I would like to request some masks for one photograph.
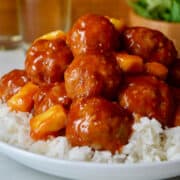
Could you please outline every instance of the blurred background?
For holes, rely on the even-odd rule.
[[[23,45],[28,47],[28,46],[34,39],[43,34],[58,29],[62,29],[63,31],[67,31],[76,19],[82,15],[86,13],[99,13],[97,14],[112,16],[118,18],[123,17],[126,21],[128,18],[128,10],[129,8],[125,0],[91,0],[87,1],[83,0],[29,0],[0,0],[0,49],[12,49],[18,47],[22,41]]]
[[[127,4],[127,0],[88,0],[90,1],[82,0],[72,0],[72,22],[73,22],[80,16],[88,12],[90,12],[97,13],[102,15],[106,15],[118,18],[122,17],[123,18],[126,20],[128,20],[128,13],[129,7]]]
[[[180,24],[180,1],[174,0],[158,0],[154,1],[144,0],[133,0],[130,2],[135,2],[137,3],[132,5],[127,4],[130,0],[65,0],[0,0],[0,50],[4,50],[17,48],[23,46],[26,50],[33,40],[42,35],[51,31],[59,29],[63,31],[68,31],[71,26],[75,21],[79,17],[87,13],[97,13],[97,14],[109,16],[124,20],[127,25],[136,25],[147,26],[151,28],[157,29],[161,31],[171,39],[173,40],[176,46],[180,50],[180,36],[179,32]],[[172,18],[175,22],[170,22]],[[151,16],[154,18],[156,19],[152,19]]]

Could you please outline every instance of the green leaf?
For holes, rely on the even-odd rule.
[[[128,0],[130,6],[134,9],[136,13],[144,17],[148,18],[161,20],[168,21],[176,22],[180,22],[180,0],[133,0],[133,1]]]
[[[176,22],[180,22],[180,1],[178,0],[174,0],[172,6],[171,17],[172,15],[172,21]]]

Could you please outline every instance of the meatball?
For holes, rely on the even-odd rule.
[[[82,55],[75,57],[75,58],[71,64],[70,64],[65,72],[65,85],[68,96],[73,99],[83,97],[103,96],[107,98],[112,99],[116,97],[119,87],[121,80],[121,75],[120,70],[114,58],[112,57],[108,57],[101,55]]]
[[[175,106],[176,110],[175,108],[175,112],[174,115],[175,113],[174,118],[174,126],[180,126],[180,88],[171,87],[172,93],[174,97],[176,108]]]
[[[113,25],[106,17],[92,14],[88,14],[83,16],[77,20],[72,28],[68,34],[67,38],[67,42],[75,56],[78,55],[88,53],[107,53],[112,50],[116,49],[118,42],[118,35]]]
[[[174,99],[176,104],[179,103],[180,103],[180,88],[172,87],[171,88],[172,93],[174,97]]]
[[[156,61],[163,64],[167,66],[171,64],[175,59],[177,55],[177,52],[172,42],[160,32],[155,30],[150,29],[143,27],[131,27],[129,28],[128,28],[124,31],[123,36],[125,48],[130,54],[138,55],[142,57],[146,62]]]
[[[171,126],[173,122],[172,121],[172,117],[174,109],[174,107],[173,98],[169,88],[164,82],[159,80],[152,76],[138,76],[136,77],[130,77],[126,78],[126,85],[120,90],[119,97],[119,101],[121,106],[138,116],[147,116],[150,118],[155,118],[163,125],[167,126]]]
[[[89,99],[79,99],[72,104],[69,112],[66,130],[66,136],[73,147],[74,146],[89,146],[95,149],[102,150],[109,150],[114,153],[116,151],[120,151],[122,145],[127,143],[132,131],[133,117],[128,113],[117,104],[111,102],[101,98],[91,98]]]
[[[173,85],[180,88],[180,59],[177,59],[175,63],[170,67],[168,79],[169,84]]]
[[[1,98],[2,102],[6,102],[9,99],[20,90],[20,88],[24,86],[28,81],[28,78],[25,71],[23,70],[15,69],[11,71],[3,76],[0,80],[0,100]]]
[[[176,108],[174,122],[174,126],[180,126],[180,103],[179,103]]]
[[[39,91],[35,94],[34,99],[34,114],[36,114],[36,115],[46,111],[47,110],[54,105],[60,104],[61,105],[67,110],[69,109],[71,103],[71,99],[67,97],[67,96],[64,83],[63,82],[61,83],[56,83],[45,85],[40,86],[40,87]]]
[[[70,50],[67,46],[64,39],[58,38],[56,39],[40,39],[34,42],[30,48],[27,53],[25,64],[25,68],[28,76],[31,80],[33,83],[38,84],[48,83],[59,82],[63,81],[64,73],[65,70],[72,60],[73,58],[72,54]]]

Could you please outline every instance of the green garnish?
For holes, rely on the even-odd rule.
[[[157,20],[161,20],[171,22],[180,22],[180,0],[128,0],[129,4],[134,10],[136,13],[144,17]]]

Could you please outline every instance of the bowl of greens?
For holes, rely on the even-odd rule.
[[[175,44],[180,56],[180,32],[179,34],[180,26],[180,0],[128,0],[128,3],[131,8],[129,16],[129,24],[133,26],[145,26],[150,28],[159,30],[171,39],[172,39]]]

